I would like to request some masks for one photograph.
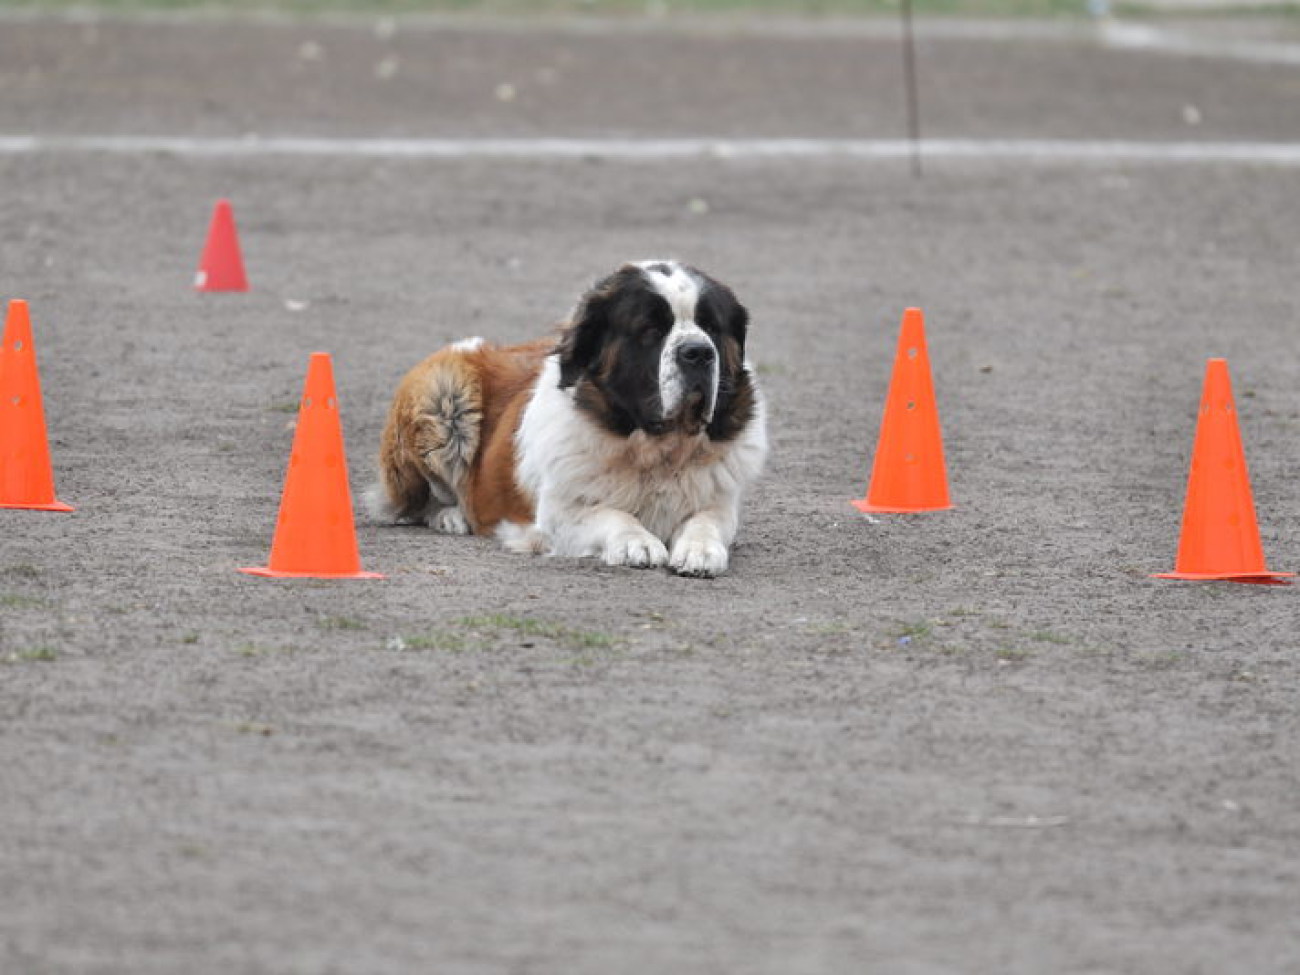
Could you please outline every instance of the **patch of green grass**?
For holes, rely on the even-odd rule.
[[[997,649],[995,655],[997,660],[1009,663],[1017,663],[1026,661],[1032,656],[1031,652],[1023,648],[1007,647]]]
[[[577,649],[610,649],[620,642],[612,635],[600,632],[574,629],[558,623],[504,614],[491,614],[482,616],[464,617],[457,621],[457,625],[474,631],[489,630],[507,630],[522,636],[550,640]]]
[[[345,616],[328,616],[320,619],[317,624],[323,629],[333,631],[358,631],[366,628],[366,624],[358,619]]]
[[[929,621],[922,620],[902,625],[896,632],[897,638],[911,640],[922,639],[931,635],[933,631],[933,624]]]
[[[388,648],[397,651],[418,651],[431,650],[455,653],[486,649],[488,645],[485,641],[471,638],[464,634],[448,631],[427,634],[392,637],[387,644]]]
[[[945,634],[945,639],[936,639],[935,626],[952,626],[948,620],[919,620],[902,624],[892,631],[893,641],[893,648],[902,648],[911,647],[949,657],[965,656],[971,647],[955,641],[960,639],[960,635],[953,633]]]
[[[291,654],[298,651],[295,647],[275,647],[258,644],[251,642],[236,645],[233,651],[241,657],[251,658],[281,654]]]
[[[1043,630],[1031,632],[1028,637],[1035,642],[1059,645],[1067,645],[1073,642],[1071,638],[1051,631]]]
[[[0,657],[0,661],[7,663],[34,662],[52,662],[58,658],[58,651],[51,646],[41,645],[19,650]]]
[[[200,635],[196,632],[190,632],[181,637],[181,642],[185,645],[193,645],[199,643]]]
[[[11,593],[0,594],[0,608],[15,609],[48,609],[51,604],[46,600],[40,598]]]
[[[0,576],[11,579],[31,581],[41,578],[41,569],[29,563],[17,563],[0,569]]]
[[[806,630],[807,635],[818,637],[829,637],[850,635],[857,631],[851,623],[841,620],[835,620],[810,625]]]
[[[446,629],[420,634],[402,634],[390,638],[385,644],[388,649],[400,652],[430,650],[459,653],[491,650],[499,644],[503,632],[532,641],[548,641],[575,650],[599,650],[613,648],[619,644],[619,639],[609,634],[575,629],[552,622],[500,614],[466,617],[454,621]],[[531,646],[533,642],[524,642],[523,646]]]

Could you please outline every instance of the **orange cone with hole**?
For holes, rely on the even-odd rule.
[[[1276,572],[1266,569],[1243,446],[1233,399],[1227,362],[1223,359],[1209,359],[1207,365],[1185,501],[1180,542],[1174,572],[1157,574],[1157,578],[1196,580],[1220,580],[1278,584],[1293,573]]]
[[[13,299],[8,306],[3,338],[0,342],[0,508],[18,508],[65,512],[73,511],[73,507],[56,500],[35,351],[27,302]]]
[[[866,497],[851,503],[861,511],[869,513],[912,513],[951,508],[944,459],[938,411],[934,393],[926,343],[922,310],[909,307],[904,314],[895,361]]]
[[[206,292],[243,292],[249,289],[237,236],[232,207],[229,201],[223,199],[216,203],[210,226],[208,238],[200,259],[195,281],[195,289]]]
[[[355,578],[384,578],[378,574],[361,571],[340,418],[330,356],[324,352],[311,356],[268,567],[241,569],[242,573],[270,577]]]

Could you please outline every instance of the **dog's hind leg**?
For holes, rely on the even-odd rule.
[[[465,505],[465,486],[480,440],[482,392],[473,371],[464,363],[464,350],[451,349],[430,358],[411,372],[399,388],[381,444],[380,465],[381,483],[372,494],[372,510],[393,520],[424,523],[442,533],[465,534],[473,530],[472,512]]]
[[[379,482],[370,486],[363,495],[364,508],[373,520],[401,523],[423,522],[432,496],[428,479],[419,466],[403,447],[403,436],[397,429],[396,418],[391,414],[384,432],[379,463]]]

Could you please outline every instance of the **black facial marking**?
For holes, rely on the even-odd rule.
[[[727,286],[706,277],[696,310],[696,323],[717,342],[721,339],[730,339],[737,343],[742,362],[748,327],[748,312]]]
[[[674,321],[670,304],[649,285],[641,269],[629,264],[600,282],[583,297],[573,323],[565,331],[558,346],[561,388],[575,387],[575,404],[620,437],[639,429],[654,433],[663,431],[657,367],[663,342]]]
[[[716,441],[731,440],[740,434],[752,418],[756,404],[756,392],[751,378],[744,365],[749,316],[747,310],[728,287],[710,278],[704,277],[704,285],[696,312],[696,322],[713,340],[719,352],[719,387],[713,418],[708,427],[709,438]]]

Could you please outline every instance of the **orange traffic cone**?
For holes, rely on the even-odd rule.
[[[923,314],[919,308],[907,308],[904,315],[893,370],[866,498],[851,503],[862,512],[910,513],[951,508],[946,476],[938,411],[934,394],[924,330]]]
[[[9,303],[3,337],[0,341],[0,508],[16,508],[71,512],[73,507],[56,500],[43,410],[35,348],[33,343],[27,301],[13,300]]]
[[[1244,453],[1232,395],[1227,362],[1223,359],[1209,359],[1207,365],[1185,502],[1180,542],[1174,572],[1157,574],[1157,578],[1196,580],[1228,580],[1251,583],[1286,584],[1281,577],[1295,575],[1266,569]]]
[[[361,571],[341,426],[330,357],[322,352],[311,356],[268,567],[244,568],[238,571],[266,577],[384,578],[378,574]]]
[[[249,290],[237,236],[231,203],[223,199],[216,203],[206,244],[201,256],[194,287],[199,291],[212,292],[245,291]]]

